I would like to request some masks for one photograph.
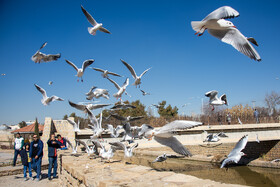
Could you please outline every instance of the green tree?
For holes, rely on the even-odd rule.
[[[22,128],[28,125],[25,123],[27,122],[23,121],[19,123],[19,127]]]
[[[178,109],[175,105],[175,107],[172,107],[170,104],[166,107],[165,108],[166,102],[167,101],[163,101],[159,103],[159,105],[158,112],[161,117],[166,117],[164,118],[172,117],[176,117],[178,113]]]
[[[37,117],[35,121],[34,134],[36,134],[38,138],[39,139],[40,139],[39,130],[39,125],[37,119]]]
[[[70,114],[69,117],[74,117],[75,119],[76,115],[74,112]]]
[[[66,115],[68,114],[64,115],[63,120],[67,120],[68,119],[68,115]]]

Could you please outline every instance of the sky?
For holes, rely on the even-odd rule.
[[[247,104],[252,105],[252,100],[256,101],[256,106],[264,106],[264,96],[272,91],[280,92],[279,74],[280,64],[278,59],[280,38],[278,33],[280,29],[278,8],[280,1],[230,0],[204,0],[196,1],[174,0],[124,0],[90,1],[78,0],[72,1],[66,0],[16,1],[2,0],[0,4],[0,72],[7,75],[0,77],[0,124],[15,124],[21,121],[35,120],[36,116],[42,124],[45,118],[61,119],[65,115],[74,112],[79,115],[84,115],[70,106],[67,101],[80,102],[86,102],[85,94],[93,85],[109,90],[111,96],[117,91],[113,84],[106,79],[102,78],[100,73],[90,69],[85,70],[83,83],[77,82],[76,71],[64,61],[66,59],[72,61],[80,68],[86,59],[96,59],[91,66],[109,70],[120,74],[125,77],[111,77],[121,86],[128,76],[131,82],[126,91],[133,97],[123,96],[123,100],[133,101],[138,99],[147,106],[166,100],[168,104],[179,107],[179,114],[200,113],[201,99],[208,100],[204,95],[206,91],[217,90],[221,94],[226,93],[230,107],[239,104]],[[195,36],[190,23],[201,20],[211,12],[220,7],[225,5],[233,7],[240,13],[239,17],[230,20],[246,37],[255,37],[260,47],[255,47],[262,58],[262,62],[257,62],[238,52],[233,47],[218,40],[207,33],[200,37]],[[41,51],[47,54],[61,53],[61,57],[58,61],[36,64],[30,58],[45,41],[49,44]],[[133,79],[127,68],[121,63],[120,58],[133,66],[137,74],[141,74],[146,69],[152,67],[142,78],[141,88],[152,95],[142,96],[140,90],[132,86]],[[94,36],[89,34],[87,29],[90,25],[81,10],[81,4],[93,17],[113,34],[99,32]],[[42,95],[36,90],[34,83],[46,89],[48,96],[55,95],[64,98],[64,102],[53,102],[48,107],[41,104]],[[110,100],[100,99],[100,103],[113,103],[117,101],[112,96]],[[186,107],[180,107],[186,103],[191,103]],[[49,86],[48,81],[53,81],[53,85]]]

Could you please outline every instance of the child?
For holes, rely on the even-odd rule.
[[[28,166],[29,176],[32,180],[33,178],[32,179],[31,163],[31,158],[29,156],[29,152],[30,144],[25,144],[24,148],[21,152],[22,163],[24,167],[23,166],[24,177],[24,181],[27,181],[28,180],[26,172],[27,170],[27,168]]]

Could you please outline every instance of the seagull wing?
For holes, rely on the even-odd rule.
[[[75,121],[68,119],[67,120],[73,127],[78,126]]]
[[[117,115],[118,114],[112,114],[110,115],[117,119],[123,121],[127,120],[126,119],[125,117]]]
[[[121,59],[122,63],[126,66],[131,73],[134,79],[138,78],[137,77],[136,73],[132,67],[132,65],[131,67],[128,63]]]
[[[123,84],[122,87],[125,88],[129,85],[129,78],[126,78],[126,80]]]
[[[157,142],[161,144],[169,147],[175,152],[182,155],[188,156],[192,156],[192,155],[189,150],[182,145],[181,142],[180,142],[174,137],[164,138],[156,136],[154,136],[154,138]]]
[[[38,91],[42,94],[44,99],[47,98],[47,95],[45,90],[36,84],[34,84]]]
[[[239,12],[232,8],[233,7],[226,6],[222,6],[224,7],[221,7],[217,9],[212,12],[201,21],[205,21],[213,19],[223,19],[234,18],[239,16]]]
[[[89,108],[85,108],[86,111],[89,117],[91,123],[96,127],[98,126],[98,122],[95,116],[96,115],[92,115],[94,114],[89,110],[87,109]]]
[[[248,37],[247,40],[254,44],[254,45],[259,46],[256,40],[252,37]]]
[[[131,117],[130,120],[131,121],[139,120],[140,119],[144,118],[144,116],[139,116],[135,117]]]
[[[111,32],[105,28],[104,27],[100,27],[99,30],[105,33],[111,34]]]
[[[47,44],[47,42],[43,43],[39,50],[37,51],[39,51],[44,48]]]
[[[94,69],[96,71],[98,71],[104,73],[105,70],[98,68],[91,68]]]
[[[82,68],[84,72],[86,68],[92,64],[95,60],[91,59],[84,61],[82,67]]]
[[[122,76],[116,73],[112,72],[108,72],[108,74],[120,77],[122,77]]]
[[[85,144],[87,143],[79,139],[76,139],[76,143],[77,142],[81,144],[86,148],[86,152],[89,153],[89,148],[87,144]]]
[[[109,81],[113,83],[118,90],[122,89],[121,88],[117,83],[109,78],[107,78]]]
[[[91,139],[92,143],[96,146],[94,147],[101,148],[103,147],[99,140],[95,139]]]
[[[73,149],[73,145],[72,144],[68,139],[64,137],[65,140],[72,149]]]
[[[261,57],[260,56],[253,46],[250,43],[247,39],[239,30],[235,28],[231,28],[231,29],[222,30],[208,29],[209,34],[221,40],[221,41],[231,45],[237,50],[250,58],[259,61],[261,61]]]
[[[158,130],[157,133],[166,133],[174,131],[183,129],[187,129],[202,125],[204,124],[201,122],[192,121],[180,120],[176,120],[172,122],[165,125]]]
[[[108,106],[112,105],[110,104],[94,104],[93,106],[93,104],[89,106],[88,109],[91,110],[102,108]]]
[[[218,91],[212,90],[214,91],[210,91],[206,93],[205,92],[205,96],[210,98],[211,99],[209,100],[218,99],[217,94],[218,96]]]
[[[68,101],[70,105],[71,106],[79,110],[84,111],[85,111],[86,107],[86,105],[77,104],[70,101]]]
[[[66,62],[70,65],[77,71],[78,71],[78,70],[77,66],[73,63],[65,59]]]
[[[123,149],[121,150],[126,150],[127,149],[125,145],[121,142],[117,141],[118,142],[110,142],[109,144],[118,148]]]
[[[55,96],[51,96],[50,99],[51,102],[55,100],[59,101],[63,101],[65,100],[59,97],[54,95]]]
[[[94,27],[97,23],[93,17],[84,9],[82,5],[81,4],[81,8],[83,12],[90,24],[92,24]]]
[[[236,153],[240,152],[245,148],[248,141],[248,135],[243,136],[239,141],[238,141],[233,150],[229,153],[228,157],[234,156]]]
[[[152,68],[149,68],[145,70],[139,77],[141,78],[145,73],[151,69]]]

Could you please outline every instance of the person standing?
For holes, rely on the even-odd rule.
[[[30,149],[30,153],[29,153],[32,160],[30,161],[32,161],[31,166],[32,164],[32,169],[37,173],[36,178],[37,181],[40,181],[41,177],[41,166],[43,154],[43,143],[38,137],[35,133],[33,136],[33,141],[31,142]]]
[[[222,116],[219,112],[218,115],[217,120],[220,126],[221,124],[222,126]]]
[[[226,115],[226,120],[229,126],[231,123],[231,115],[228,111],[227,117]]]
[[[29,177],[32,178],[31,160],[30,155],[29,157],[30,145],[28,142],[27,144],[25,144],[24,148],[21,152],[22,163],[23,167],[24,177],[24,181],[27,181],[28,180],[26,172],[27,172],[27,169],[28,167]]]
[[[52,166],[53,168],[53,178],[57,178],[57,148],[60,148],[61,143],[57,140],[55,139],[55,135],[53,134],[51,134],[50,138],[47,142],[48,146],[48,157],[49,161],[48,174],[48,179],[51,180],[51,176]]]
[[[14,151],[15,149],[14,153],[13,166],[17,165],[16,164],[17,158],[20,153],[20,152],[22,149],[24,144],[24,140],[23,137],[20,136],[20,133],[17,133],[16,136],[14,143]]]
[[[60,134],[57,135],[58,140],[61,144],[61,150],[63,150],[67,149],[66,142],[66,141],[63,137],[62,138]]]
[[[259,113],[257,109],[255,109],[254,114],[254,118],[255,116],[256,123],[260,123],[259,120]]]

